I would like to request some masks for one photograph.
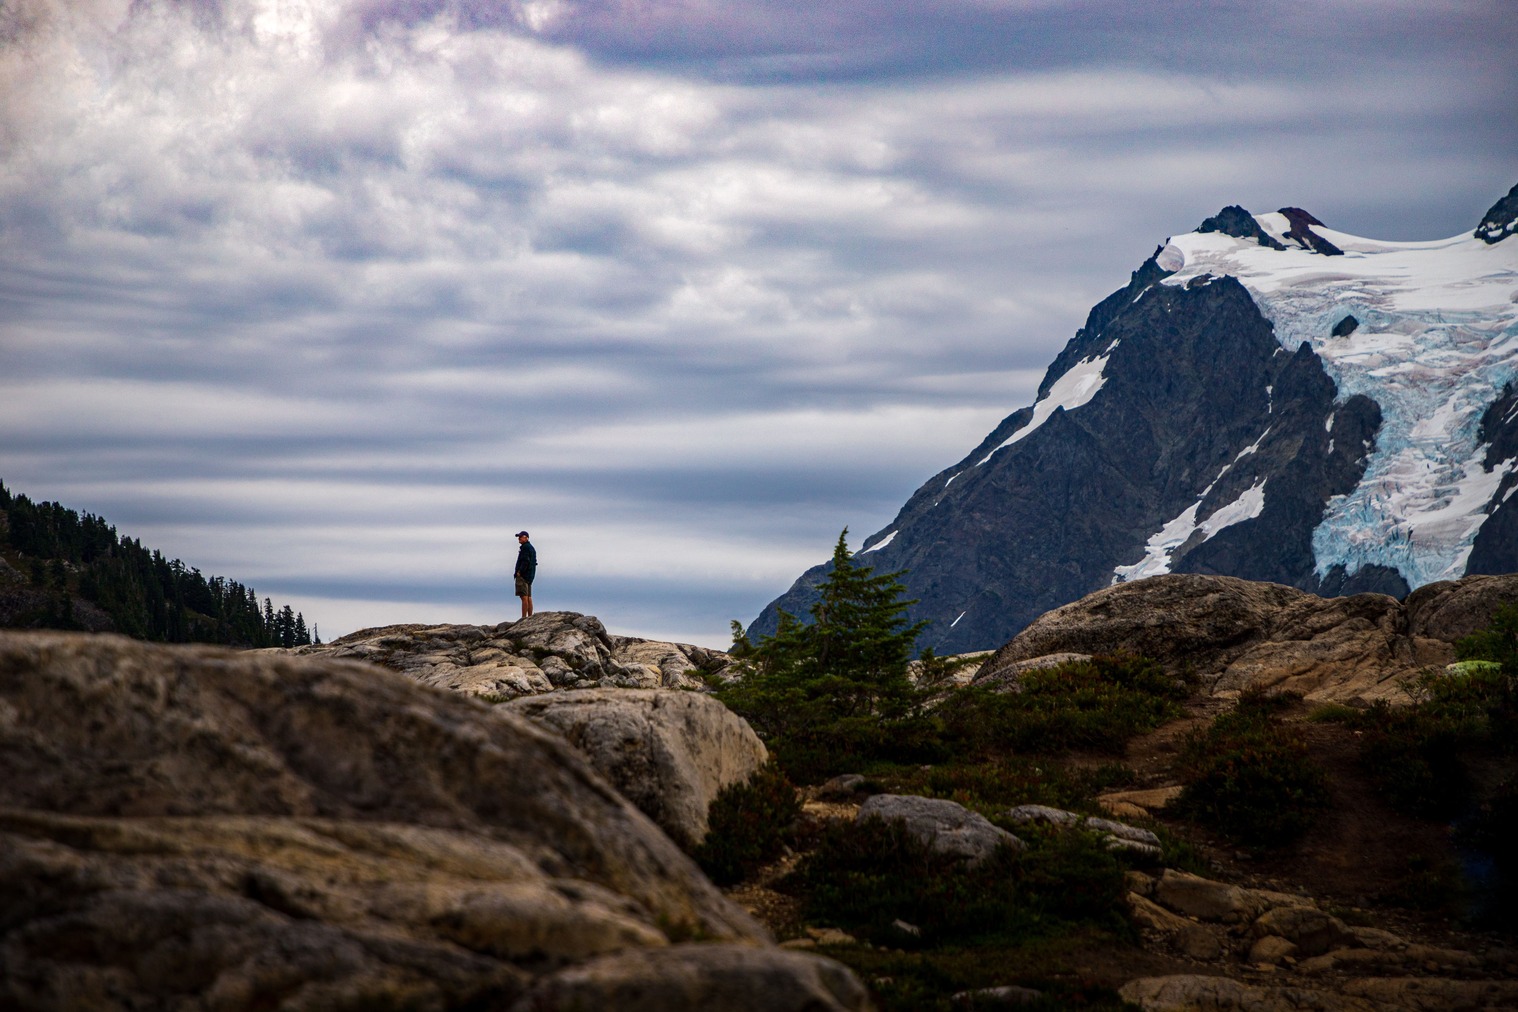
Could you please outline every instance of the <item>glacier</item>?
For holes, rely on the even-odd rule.
[[[1177,286],[1209,276],[1229,275],[1244,285],[1288,352],[1309,341],[1338,387],[1338,402],[1362,393],[1381,405],[1383,420],[1360,483],[1349,493],[1331,499],[1311,539],[1319,578],[1340,565],[1348,576],[1371,564],[1396,569],[1411,587],[1460,576],[1506,469],[1483,467],[1487,447],[1478,441],[1482,413],[1518,375],[1518,242],[1488,244],[1469,234],[1428,242],[1382,242],[1314,225],[1312,231],[1343,251],[1338,257],[1311,251],[1285,234],[1292,227],[1284,214],[1254,215],[1262,230],[1288,248],[1279,250],[1217,232],[1195,232],[1170,238],[1156,257],[1160,266],[1173,272],[1160,283]],[[1168,570],[1168,554],[1191,534],[1195,506],[1152,537],[1146,559],[1116,575],[1128,579]],[[1343,336],[1333,336],[1334,326],[1352,314],[1359,325]]]

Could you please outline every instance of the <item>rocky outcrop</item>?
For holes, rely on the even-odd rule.
[[[748,780],[767,760],[766,748],[746,722],[710,696],[675,690],[591,689],[522,697],[499,707],[563,735],[615,787],[676,840],[689,847],[699,843],[706,835],[709,806],[723,787]]]
[[[1001,846],[1021,850],[1025,845],[1016,836],[993,824],[983,816],[949,800],[907,795],[873,795],[860,806],[855,821],[862,822],[872,819],[901,823],[906,832],[935,852],[949,855],[976,864],[986,860]]]
[[[453,625],[397,625],[358,631],[327,644],[295,648],[296,654],[368,661],[395,670],[423,684],[476,696],[507,699],[568,688],[696,688],[702,674],[719,673],[729,662],[728,654],[695,646],[611,635],[597,618],[571,612],[540,612],[526,619],[489,626]]]
[[[1324,223],[1308,212],[1300,208],[1292,207],[1283,207],[1277,212],[1287,219],[1290,227],[1284,234],[1286,238],[1294,240],[1304,248],[1326,256],[1343,255],[1343,251],[1323,237],[1312,231],[1313,226],[1323,227]]]
[[[1238,205],[1232,205],[1222,209],[1217,215],[1207,218],[1196,230],[1201,233],[1218,232],[1238,238],[1253,240],[1262,246],[1283,251],[1285,246],[1265,232],[1253,216],[1245,209]]]
[[[1039,617],[980,668],[975,680],[983,685],[1006,681],[1035,659],[1051,654],[1130,652],[1153,658],[1174,672],[1199,678],[1211,692],[1227,695],[1252,687],[1298,692],[1310,699],[1359,703],[1403,697],[1400,681],[1428,667],[1441,667],[1454,659],[1453,641],[1485,626],[1501,603],[1518,600],[1518,576],[1472,577],[1425,586],[1403,602],[1379,593],[1326,599],[1282,585],[1252,582],[1229,577],[1170,574],[1107,588]]]
[[[1515,185],[1486,212],[1473,234],[1484,242],[1491,244],[1499,242],[1518,231],[1518,185]]]
[[[537,985],[511,1012],[540,1012],[544,1010],[604,1009],[619,1012],[664,1012],[671,1009],[722,1010],[726,1012],[768,1012],[777,1008],[811,1012],[861,1012],[874,1008],[860,982],[843,965],[786,949],[760,949],[730,945],[685,946],[612,955],[556,973]]]
[[[1152,1012],[1175,1010],[1317,1010],[1335,1012],[1511,1007],[1518,998],[1518,983],[1511,979],[1505,951],[1487,956],[1417,944],[1380,928],[1347,925],[1307,896],[1235,886],[1168,869],[1156,877],[1130,871],[1128,903],[1136,925],[1147,940],[1188,959],[1210,964],[1208,974],[1179,974],[1133,980],[1120,989],[1122,998]],[[1269,973],[1290,969],[1294,981],[1263,985],[1221,975],[1244,965]]]
[[[764,929],[722,895],[654,824],[610,787],[562,737],[459,694],[436,692],[375,666],[325,658],[153,646],[117,637],[54,633],[0,633],[0,757],[0,1007],[49,1009],[204,1006],[217,1008],[546,1007],[532,995],[572,993],[585,1005],[617,1008],[631,974],[603,961],[658,951],[690,986],[666,989],[668,1009],[712,1007],[691,994],[772,993],[775,1008],[857,1009],[858,984],[837,964],[772,949]],[[689,937],[730,944],[675,946]],[[763,954],[734,956],[733,943]]]

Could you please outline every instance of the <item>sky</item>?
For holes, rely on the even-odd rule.
[[[1323,0],[1310,4],[1040,0],[865,0],[839,5],[753,0],[0,0],[0,479],[11,489],[96,514],[165,554],[294,606],[327,638],[398,621],[493,623],[517,617],[510,578],[520,528],[539,550],[536,607],[595,614],[615,633],[726,647],[730,620],[749,621],[849,529],[852,546],[883,527],[923,480],[962,457],[1004,416],[1031,401],[1046,366],[1100,300],[1164,241],[1233,203],[1258,213],[1298,205],[1340,231],[1388,240],[1437,239],[1470,230],[1518,178],[1518,23],[1511,0]]]

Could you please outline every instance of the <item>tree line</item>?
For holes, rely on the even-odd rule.
[[[321,641],[299,612],[286,605],[278,609],[267,596],[260,602],[253,588],[218,576],[205,577],[201,572],[121,534],[101,517],[73,510],[54,502],[35,502],[23,494],[13,493],[0,482],[0,559],[14,572],[8,582],[0,578],[0,627],[111,630],[139,639],[172,643],[197,642],[246,647],[292,647]]]

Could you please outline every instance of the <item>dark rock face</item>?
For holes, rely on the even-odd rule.
[[[1510,497],[1518,483],[1518,471],[1510,469],[1493,496],[1488,519],[1482,525],[1475,538],[1466,568],[1466,573],[1497,574],[1518,571],[1518,561],[1513,546],[1518,545],[1518,504]],[[1509,383],[1497,399],[1492,402],[1482,416],[1478,439],[1489,446],[1482,465],[1487,472],[1518,457],[1518,391]]]
[[[1518,185],[1515,185],[1509,192],[1490,208],[1473,234],[1488,244],[1496,244],[1518,230]]]
[[[928,481],[897,514],[890,543],[861,557],[881,571],[905,570],[912,617],[933,620],[919,643],[943,654],[995,647],[1042,613],[1113,582],[1114,566],[1140,563],[1151,535],[1195,505],[1201,523],[1264,481],[1263,512],[1206,537],[1199,531],[1172,555],[1176,571],[1239,575],[1317,590],[1310,539],[1328,497],[1350,490],[1359,479],[1381,418],[1376,404],[1360,396],[1336,407],[1334,385],[1310,346],[1287,354],[1241,284],[1227,277],[1182,288],[1154,284],[1167,274],[1151,257],[1122,290],[1100,303],[1045,376],[1040,396],[1079,362],[1107,356],[1101,391],[1073,412],[1058,409],[1024,439],[1001,445],[1034,417],[1030,407],[1009,415],[971,455]],[[774,630],[778,608],[805,616],[826,568],[812,569],[753,623],[756,634]]]
[[[1239,205],[1232,205],[1225,208],[1216,215],[1205,220],[1196,231],[1204,233],[1218,232],[1238,238],[1254,240],[1263,246],[1284,251],[1285,246],[1265,232],[1251,214]]]
[[[1285,234],[1287,237],[1296,241],[1304,248],[1309,249],[1324,255],[1342,255],[1343,251],[1327,240],[1313,232],[1311,226],[1323,226],[1322,222],[1309,213],[1299,208],[1288,207],[1279,209],[1279,213],[1285,216],[1292,226]]]
[[[1336,323],[1331,332],[1331,336],[1336,337],[1348,336],[1358,329],[1359,325],[1359,320],[1351,314],[1344,317]]]

